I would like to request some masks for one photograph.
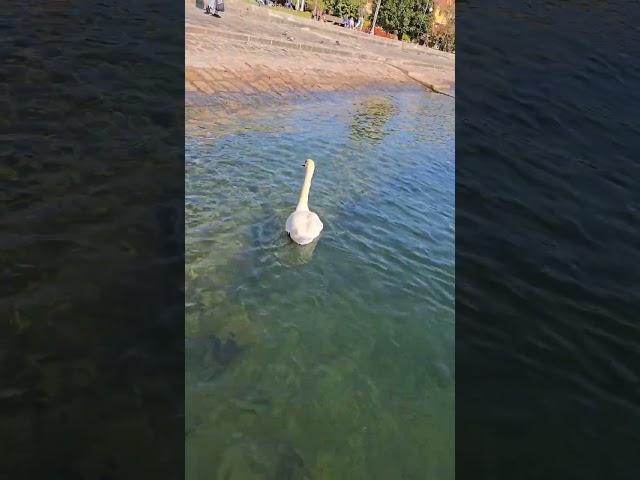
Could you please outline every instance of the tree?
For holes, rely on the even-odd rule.
[[[325,1],[323,0],[307,0],[306,9],[309,11],[313,11],[313,9],[317,8],[317,10],[321,12],[326,11]]]
[[[362,0],[324,0],[324,4],[329,12],[331,12],[331,14],[342,18],[346,15],[357,19],[358,13],[358,8],[365,2]]]
[[[433,21],[433,14],[429,9],[432,5],[432,0],[382,0],[379,13],[378,24],[386,31],[397,34],[399,41],[406,35],[413,40],[430,31]]]
[[[434,48],[449,52],[455,52],[455,8],[452,6],[445,6],[440,8],[445,20],[444,24],[434,26],[427,39],[425,39],[428,46]]]

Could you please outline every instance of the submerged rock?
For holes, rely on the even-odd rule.
[[[228,338],[224,341],[218,336],[213,334],[206,337],[194,339],[187,339],[185,343],[188,364],[193,362],[200,363],[203,359],[205,365],[209,365],[213,362],[223,367],[227,366],[234,362],[243,350],[238,344],[235,339],[233,333],[230,333]]]
[[[284,448],[280,453],[276,466],[274,480],[301,480],[310,478],[306,470],[304,462],[301,456],[292,448]]]
[[[219,462],[218,477],[231,480],[239,479],[286,480],[310,480],[312,477],[305,467],[302,457],[290,446],[283,444],[278,444],[241,440],[224,452]]]
[[[241,349],[236,342],[234,338],[230,337],[223,343],[220,338],[211,334],[210,339],[211,350],[216,361],[222,365],[226,366],[236,359],[240,353]]]

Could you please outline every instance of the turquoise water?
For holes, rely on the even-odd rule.
[[[248,114],[225,115],[205,110],[188,117],[186,145],[186,328],[187,394],[186,439],[187,475],[188,479],[454,479],[454,100],[417,89],[362,93],[335,94],[261,106]],[[285,219],[294,210],[304,173],[301,165],[307,157],[317,162],[309,203],[325,224],[320,239],[306,248],[293,245],[284,232]]]

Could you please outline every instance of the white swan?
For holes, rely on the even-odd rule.
[[[302,245],[306,245],[312,242],[319,235],[323,228],[323,224],[316,213],[309,211],[308,204],[309,193],[312,179],[315,168],[314,160],[308,159],[305,163],[306,171],[304,180],[298,203],[296,209],[288,218],[286,222],[285,229],[295,243]]]

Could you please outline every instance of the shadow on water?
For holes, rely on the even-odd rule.
[[[289,243],[286,247],[277,252],[278,259],[286,266],[297,266],[306,264],[312,260],[314,252],[319,242],[321,242],[322,235],[307,245],[298,245],[294,242],[288,239]]]

